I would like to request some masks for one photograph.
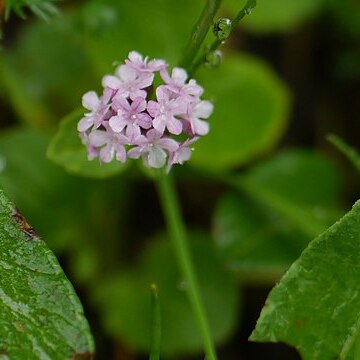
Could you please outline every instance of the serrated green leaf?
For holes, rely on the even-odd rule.
[[[98,178],[106,178],[117,174],[124,170],[126,166],[116,161],[102,165],[97,159],[90,161],[88,160],[86,146],[81,142],[77,128],[77,124],[85,112],[83,109],[78,109],[63,119],[60,124],[59,130],[49,145],[47,152],[48,158],[60,165],[70,172],[87,177]]]
[[[339,202],[341,183],[337,169],[325,158],[320,155],[310,151],[293,150],[293,151],[284,152],[273,158],[263,162],[254,167],[245,175],[240,177],[234,183],[247,192],[250,196],[283,216],[306,235],[312,238],[324,231],[341,213],[339,209]]]
[[[298,26],[308,19],[317,14],[325,3],[325,0],[294,0],[290,1],[284,0],[257,0],[257,7],[251,14],[251,16],[246,17],[242,24],[248,29],[255,32],[267,33],[288,31]],[[246,0],[229,0],[226,5],[234,14],[240,10],[242,5]]]
[[[199,73],[199,82],[205,89],[205,97],[209,98],[214,102],[215,110],[209,121],[211,126],[210,133],[196,143],[194,152],[190,164],[213,171],[223,171],[243,164],[272,148],[277,142],[286,128],[289,110],[289,94],[287,89],[267,65],[250,56],[244,54],[240,56],[229,57],[219,69],[213,70],[204,70]]]
[[[68,359],[83,355],[86,358],[90,359],[94,350],[94,346],[87,321],[84,316],[82,307],[73,288],[62,271],[55,257],[47,247],[45,243],[35,235],[30,227],[5,196],[2,190],[0,190],[0,284],[0,353],[7,359],[21,360],[26,359]]]
[[[148,353],[150,344],[151,309],[149,299],[149,285],[155,282],[162,293],[159,299],[161,308],[162,330],[161,352],[163,356],[202,351],[202,338],[188,300],[186,293],[186,286],[181,278],[169,239],[163,236],[151,243],[134,270],[127,270],[116,276],[106,279],[96,287],[95,300],[99,307],[103,323],[107,332],[114,336],[119,337],[130,346],[138,351]],[[216,257],[210,237],[206,234],[192,233],[189,238],[205,307],[207,312],[214,340],[218,343],[227,339],[231,334],[238,320],[239,290],[228,274],[221,266]]]
[[[360,297],[360,285],[359,281],[360,269],[360,202],[357,202],[349,213],[313,241],[309,245],[298,260],[294,263],[279,283],[271,292],[263,309],[255,329],[251,336],[251,340],[258,341],[285,342],[296,347],[300,352],[304,360],[322,360],[345,359],[354,344],[359,333]]]

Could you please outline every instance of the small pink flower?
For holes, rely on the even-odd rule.
[[[206,135],[209,131],[209,123],[201,119],[206,119],[210,116],[213,111],[213,104],[208,101],[199,101],[193,105],[189,106],[187,114],[184,118],[188,123],[185,127],[189,133],[193,136],[198,135]]]
[[[81,140],[84,145],[87,146],[88,156],[88,160],[90,161],[98,157],[99,155],[99,153],[98,148],[92,145],[90,145],[89,134],[88,136],[87,132],[81,132],[80,135]]]
[[[169,158],[169,160],[167,168],[167,172],[169,172],[171,168],[174,164],[182,164],[190,159],[192,152],[194,149],[190,146],[194,143],[200,138],[198,137],[193,137],[195,138],[188,139],[181,143],[176,151],[172,152]]]
[[[144,89],[148,87],[152,84],[154,78],[154,74],[150,73],[145,73],[141,74],[137,71],[127,65],[121,65],[116,69],[115,74],[116,76],[111,75],[107,75],[103,77],[102,83],[104,87],[108,87],[112,89],[117,90],[117,93],[124,97],[129,97],[133,100],[138,97],[146,98],[147,93]]]
[[[197,97],[201,96],[203,92],[203,88],[197,84],[195,80],[191,79],[187,84],[186,82],[188,78],[188,74],[184,69],[175,67],[173,68],[171,78],[165,68],[160,73],[162,78],[166,84],[166,88],[176,95],[181,96],[186,96]]]
[[[150,167],[159,168],[164,167],[168,153],[172,153],[178,149],[178,144],[175,140],[165,137],[154,129],[152,129],[147,132],[146,136],[140,135],[134,142],[136,146],[128,151],[128,157],[136,159],[141,156],[143,159],[145,164]]]
[[[95,91],[90,91],[83,95],[82,100],[82,104],[84,108],[85,108],[91,111],[87,113],[83,117],[79,122],[77,128],[79,132],[85,132],[93,126],[97,129],[102,123],[109,110],[110,106],[108,102],[111,96],[111,90],[107,88],[104,90],[104,94],[102,98],[99,98]]]
[[[115,159],[121,162],[125,162],[127,158],[141,158],[148,167],[161,168],[167,163],[168,172],[174,164],[182,164],[191,157],[192,150],[191,146],[200,136],[209,133],[209,124],[206,120],[213,111],[213,105],[208,101],[204,101],[200,99],[204,89],[192,79],[188,80],[188,73],[182,68],[173,68],[170,76],[167,70],[168,66],[164,60],[151,60],[132,50],[124,64],[117,67],[114,75],[105,75],[102,82],[104,87],[103,95],[99,98],[93,90],[83,95],[83,105],[88,111],[78,124],[81,139],[87,147],[89,160],[98,157],[101,162],[108,163]],[[156,72],[160,72],[160,77],[164,82],[155,88],[156,101],[151,99],[154,77]],[[183,134],[191,137],[181,143],[170,137]]]
[[[111,130],[108,126],[105,126],[106,131],[100,130],[93,130],[89,135],[89,145],[98,149],[99,149],[99,157],[102,162],[107,163],[111,162],[115,158],[122,163],[126,161],[126,150],[124,145],[129,143],[129,139],[122,134],[116,133]]]
[[[143,58],[143,56],[139,53],[135,51],[131,51],[128,56],[129,59],[125,60],[126,65],[136,70],[140,73],[156,72],[166,68],[168,66],[165,62],[164,60],[160,60],[156,59],[149,61],[148,62],[148,57]]]
[[[130,105],[126,98],[122,97],[117,98],[115,97],[113,101],[115,106],[118,110],[117,115],[110,118],[109,123],[110,128],[115,132],[118,133],[125,129],[126,136],[131,139],[135,138],[141,134],[141,128],[145,129],[149,129],[152,125],[152,119],[148,114],[144,112],[147,106],[146,101],[141,97],[137,97]]]
[[[180,115],[186,113],[187,107],[187,101],[180,97],[176,99],[170,99],[168,92],[163,88],[158,87],[156,90],[157,102],[149,100],[147,109],[149,113],[153,118],[153,127],[161,134],[165,131],[165,127],[171,134],[179,135],[182,131],[182,122],[174,116]]]

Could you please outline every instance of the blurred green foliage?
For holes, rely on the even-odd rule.
[[[214,230],[216,243],[221,254],[228,267],[246,282],[260,281],[273,283],[291,264],[298,257],[309,241],[319,234],[335,221],[342,212],[340,203],[341,187],[338,171],[330,161],[323,156],[303,149],[296,149],[286,151],[255,166],[234,181],[237,191],[232,190],[221,199],[216,210],[214,218]]]
[[[153,239],[137,262],[127,270],[106,279],[95,290],[95,300],[99,305],[105,327],[111,334],[124,338],[131,347],[145,351],[149,351],[150,339],[151,311],[148,293],[149,284],[156,283],[161,293],[160,303],[162,318],[162,343],[161,348],[163,356],[196,351],[201,352],[202,348],[202,339],[186,295],[186,284],[182,280],[176,265],[176,259],[168,237],[163,235]],[[207,233],[192,232],[189,237],[194,261],[198,276],[203,297],[213,336],[217,343],[223,342],[235,328],[240,308],[240,292],[237,285],[222,267],[217,258],[211,238]]]
[[[132,166],[125,168],[116,164],[101,167],[97,161],[89,162],[75,130],[82,94],[92,89],[99,91],[102,76],[113,71],[115,62],[123,60],[131,49],[152,57],[165,58],[172,66],[177,64],[204,1],[134,0],[93,0],[81,2],[70,1],[62,4],[62,14],[46,23],[33,18],[22,24],[0,54],[0,98],[14,116],[13,127],[0,133],[0,182],[29,220],[67,265],[69,275],[84,291],[83,300],[98,316],[102,327],[96,333],[104,333],[138,353],[149,350],[151,313],[149,287],[154,280],[159,286],[164,336],[162,348],[164,355],[199,352],[201,341],[182,287],[186,287],[178,273],[166,236],[153,237],[161,226],[144,209],[149,206],[152,214],[157,214],[157,205],[151,196],[147,182]],[[229,340],[239,324],[244,284],[273,284],[299,255],[311,239],[327,228],[342,212],[342,183],[338,168],[327,158],[317,152],[297,148],[276,154],[276,149],[287,129],[292,111],[291,104],[293,97],[291,90],[268,63],[239,49],[243,32],[255,34],[293,31],[319,14],[331,14],[338,19],[335,25],[354,36],[358,33],[358,4],[350,0],[325,2],[320,0],[272,1],[258,0],[258,7],[245,20],[239,33],[224,49],[224,62],[216,69],[201,69],[197,78],[205,89],[205,96],[216,104],[209,136],[199,141],[189,166],[173,170],[184,177],[198,175],[194,180],[203,183],[229,184],[216,205],[210,203],[205,192],[188,191],[202,203],[204,214],[213,210],[213,230],[201,223],[202,231],[192,233],[193,249],[215,338],[219,344]],[[225,0],[221,11],[229,16],[238,12],[245,2]]]

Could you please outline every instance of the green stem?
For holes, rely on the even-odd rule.
[[[158,295],[158,289],[156,284],[152,284],[151,287],[152,318],[151,335],[151,348],[149,360],[160,360],[161,335],[161,317],[159,300]]]
[[[214,17],[216,13],[220,6],[221,0],[208,0],[201,14],[199,19],[195,25],[190,39],[185,51],[182,61],[180,62],[180,66],[186,69],[191,70],[193,62],[206,36],[209,29],[212,25]]]
[[[218,49],[221,45],[225,43],[225,39],[216,38],[210,46],[206,48],[201,56],[195,61],[193,61],[190,70],[190,74],[191,76],[196,72],[200,65],[206,62],[209,55]],[[256,5],[256,0],[247,0],[245,5],[231,22],[228,37],[229,37],[231,33],[245,16],[250,14],[252,10]]]
[[[207,360],[216,360],[217,358],[214,345],[212,339],[209,326],[203,305],[200,293],[197,279],[191,258],[185,226],[183,222],[179,204],[174,184],[170,175],[159,173],[157,180],[157,186],[161,203],[168,229],[175,251],[182,275],[186,283],[188,296],[198,323],[203,338],[203,342]]]

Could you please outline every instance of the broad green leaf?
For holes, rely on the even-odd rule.
[[[255,283],[273,284],[297,258],[305,247],[310,239],[297,230],[282,217],[276,215],[260,206],[247,197],[237,192],[231,192],[222,198],[217,207],[214,218],[214,236],[219,255],[229,269],[243,281],[250,284]]]
[[[340,151],[349,159],[357,170],[360,171],[360,154],[353,148],[352,148],[342,140],[342,139],[335,135],[328,135],[328,140]]]
[[[121,246],[122,232],[127,220],[125,214],[128,210],[127,198],[131,192],[124,176],[107,179],[90,179],[72,175],[45,157],[46,150],[51,137],[35,129],[21,127],[17,127],[0,133],[0,184],[23,212],[27,214],[27,218],[41,236],[45,238],[49,246],[57,255],[65,253],[72,278],[82,285],[92,285],[94,281],[105,269],[109,269],[114,262],[119,263],[119,258],[113,258],[109,255]],[[98,240],[106,237],[106,246]],[[106,226],[104,227],[105,220],[98,220],[106,217]]]
[[[58,132],[51,142],[48,148],[47,155],[49,159],[62,166],[67,170],[72,173],[88,177],[99,178],[104,178],[112,176],[121,172],[127,166],[116,161],[106,164],[100,164],[99,160],[97,159],[90,161],[88,160],[86,146],[82,144],[77,128],[77,124],[84,113],[84,109],[78,109],[66,117],[61,121],[59,130]]]
[[[216,243],[222,259],[229,268],[247,281],[273,282],[283,273],[300,254],[312,238],[312,231],[316,230],[305,221],[309,219],[319,226],[325,228],[334,222],[340,212],[339,200],[341,187],[336,167],[324,157],[314,152],[299,149],[285,151],[249,170],[247,174],[240,177],[243,188],[236,192],[232,191],[221,199],[217,207],[214,218],[214,231]],[[249,193],[244,195],[244,189]],[[235,180],[235,185],[240,185]]]
[[[277,156],[253,167],[248,173],[234,181],[235,185],[247,192],[253,198],[284,217],[306,235],[313,238],[326,229],[341,213],[339,209],[339,203],[341,183],[337,169],[327,159],[320,155],[310,151],[293,150],[281,153]]]
[[[159,300],[161,308],[162,330],[161,352],[163,356],[202,351],[202,338],[186,294],[186,284],[182,281],[171,245],[167,237],[163,236],[152,242],[146,252],[142,255],[136,268],[127,270],[116,276],[110,277],[99,283],[96,288],[95,299],[100,311],[105,329],[113,336],[119,337],[137,351],[149,353],[150,337],[151,311],[149,289],[150,284],[157,283],[160,295]],[[218,263],[213,247],[212,240],[207,234],[191,233],[190,240],[194,261],[199,277],[201,291],[208,316],[214,339],[218,343],[225,341],[231,334],[238,320],[239,290],[227,273]]]
[[[61,359],[80,358],[91,359],[94,346],[87,321],[84,316],[82,307],[73,288],[62,271],[55,257],[47,247],[45,243],[35,235],[32,229],[0,190],[0,273],[0,352],[5,359]]]
[[[250,15],[244,19],[243,24],[246,28],[256,32],[264,32],[268,33],[277,32],[282,32],[291,30],[298,26],[318,13],[322,8],[324,4],[324,0],[257,0],[257,6]],[[229,8],[232,12],[234,14],[240,10],[245,1],[233,0],[229,0],[227,3]]]
[[[359,334],[360,294],[360,285],[359,281],[360,269],[360,202],[357,202],[349,213],[314,240],[310,244],[300,257],[291,267],[276,287],[272,290],[262,311],[256,327],[250,339],[256,341],[285,342],[296,347],[300,352],[304,360],[321,360],[346,359]]]
[[[84,198],[81,194],[84,188],[76,178],[70,176],[62,169],[46,158],[45,154],[50,137],[46,134],[34,129],[21,127],[17,127],[10,130],[5,131],[0,134],[0,184],[22,210],[24,213],[28,214],[28,219],[42,236],[46,237],[48,244],[57,251],[65,245],[71,243],[71,239],[78,238],[77,228],[78,229],[79,218],[80,210],[76,212],[72,203],[76,193],[78,201]]]
[[[210,119],[211,130],[209,134],[198,141],[195,146],[195,150],[191,160],[191,164],[214,171],[226,170],[243,164],[272,148],[281,137],[286,127],[289,110],[289,97],[288,90],[267,65],[250,56],[244,54],[227,58],[219,69],[213,70],[204,70],[199,73],[199,80],[205,89],[205,97],[209,98],[214,102],[215,108],[214,112]]]

